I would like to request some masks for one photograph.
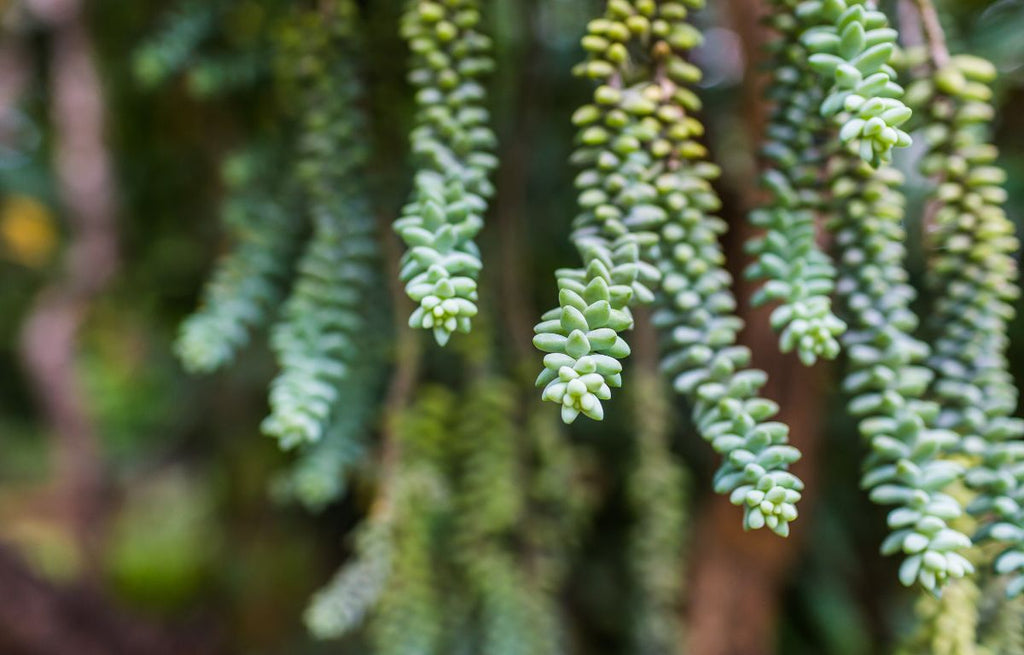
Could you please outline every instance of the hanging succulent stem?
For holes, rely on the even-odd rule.
[[[889,62],[894,52],[895,31],[887,27],[886,17],[867,2],[801,2],[804,16],[813,16],[820,24],[807,30],[800,38],[813,52],[808,63],[832,84],[821,110],[839,123],[839,142],[830,158],[827,173],[830,195],[824,205],[835,240],[839,264],[838,292],[848,327],[842,339],[848,358],[844,390],[852,396],[849,411],[859,419],[860,431],[870,449],[862,482],[875,503],[897,506],[887,515],[891,533],[881,547],[884,554],[904,554],[899,579],[908,586],[916,580],[931,591],[974,570],[972,564],[958,552],[971,544],[969,539],[949,524],[963,512],[959,502],[943,490],[963,473],[960,465],[942,458],[943,452],[956,442],[956,435],[936,425],[939,407],[925,399],[933,373],[926,367],[929,345],[913,337],[919,323],[910,306],[915,296],[905,269],[902,176],[887,165],[893,148],[908,145],[911,138],[899,127],[911,117]]]
[[[822,205],[821,181],[827,125],[818,113],[825,95],[808,61],[812,51],[799,39],[808,26],[808,18],[796,10],[800,3],[796,0],[775,0],[768,22],[780,35],[772,44],[772,81],[767,95],[774,102],[762,151],[766,165],[761,177],[762,184],[771,194],[771,200],[749,216],[753,225],[767,230],[764,235],[748,242],[746,249],[757,257],[745,273],[749,278],[766,281],[751,299],[755,306],[775,301],[781,302],[771,315],[772,328],[780,332],[780,346],[783,352],[796,351],[803,364],[812,365],[818,358],[835,359],[840,349],[838,339],[846,325],[833,314],[830,296],[834,288],[835,269],[830,257],[818,245],[817,219]]]
[[[860,431],[870,449],[862,482],[875,503],[898,506],[889,513],[888,524],[892,532],[881,547],[884,554],[903,553],[906,557],[900,571],[900,580],[908,586],[918,579],[928,590],[940,587],[946,579],[961,577],[974,569],[957,551],[969,546],[971,541],[948,523],[962,514],[960,503],[943,490],[963,473],[960,464],[942,459],[942,452],[957,440],[953,433],[934,427],[940,407],[924,399],[933,374],[924,365],[929,353],[928,345],[912,337],[919,322],[909,307],[915,295],[904,267],[903,196],[897,189],[903,177],[892,168],[871,169],[866,163],[840,155],[831,161],[832,192],[836,209],[832,225],[840,255],[839,292],[851,326],[844,338],[849,357],[843,389],[852,396],[848,410],[859,419]]]
[[[368,515],[353,537],[353,558],[339,569],[332,579],[312,597],[304,615],[306,626],[314,636],[321,639],[334,639],[350,633],[365,623],[384,594],[385,588],[394,573],[396,504],[401,505],[404,501],[396,479],[402,474],[403,449],[402,436],[421,366],[422,348],[417,334],[404,329],[404,319],[396,318],[394,352],[395,365],[389,381],[381,412],[383,418],[379,443],[376,496]],[[398,243],[385,239],[382,250],[386,271],[391,272],[399,269]],[[392,307],[399,308],[408,303],[401,285],[392,278],[388,288]]]
[[[651,202],[657,193],[643,178],[651,160],[638,135],[642,120],[655,112],[657,104],[631,85],[637,74],[626,47],[653,28],[650,17],[636,10],[630,2],[610,3],[605,17],[591,22],[582,43],[590,58],[575,71],[596,81],[593,103],[580,108],[573,117],[579,146],[572,160],[585,168],[576,179],[580,212],[573,224],[573,241],[583,261],[583,268],[558,270],[559,307],[543,315],[533,343],[547,354],[536,385],[544,387],[543,399],[560,404],[564,422],[571,423],[580,413],[599,421],[605,416],[602,402],[611,398],[611,388],[621,386],[622,359],[630,355],[630,347],[619,334],[634,327],[630,304],[651,301],[653,294],[646,284],[659,276],[656,269],[640,262],[640,249],[657,243],[657,235],[648,230],[665,219],[665,211]],[[636,17],[636,34],[624,21],[623,13]]]
[[[1002,543],[994,565],[1012,596],[1024,591],[1024,423],[1014,416],[1019,395],[1009,375],[1006,332],[1018,294],[1014,228],[1003,212],[1005,178],[984,128],[992,121],[992,65],[978,58],[949,54],[933,5],[918,0],[930,62],[927,77],[911,87],[926,147],[921,169],[937,181],[926,218],[931,249],[927,277],[934,293],[934,348],[920,340],[907,271],[901,175],[889,165],[894,150],[911,142],[903,126],[912,118],[891,64],[897,35],[873,0],[772,0],[772,110],[761,181],[770,197],[750,220],[766,232],[747,247],[757,257],[747,274],[763,283],[753,302],[778,304],[770,319],[782,349],[809,365],[847,353],[844,387],[868,450],[862,484],[874,502],[891,507],[883,553],[901,555],[900,580],[934,591],[974,570],[962,552],[972,541],[955,524],[963,509],[947,488],[962,477],[977,495],[969,508],[981,526],[976,537]],[[489,178],[497,164],[483,80],[493,67],[490,40],[480,32],[480,0],[408,0],[400,29],[410,51],[416,110],[410,141],[415,171],[412,193],[394,227],[405,246],[404,254],[385,250],[395,276],[391,290],[401,325],[393,380],[385,402],[376,500],[354,538],[355,557],[313,601],[306,620],[318,636],[342,636],[364,622],[380,655],[451,652],[448,641],[468,633],[490,655],[559,653],[563,639],[551,608],[564,571],[564,533],[543,523],[568,516],[559,480],[524,486],[526,453],[543,460],[559,437],[539,420],[527,422],[543,433],[520,440],[515,391],[488,367],[493,355],[477,306],[481,255],[475,242],[494,190]],[[603,418],[614,389],[621,386],[635,311],[648,303],[661,338],[660,368],[689,406],[696,431],[722,458],[713,487],[743,509],[743,528],[789,535],[804,485],[788,468],[800,458],[774,402],[762,396],[767,374],[751,369],[720,240],[726,228],[714,182],[719,173],[701,142],[699,70],[688,58],[703,36],[687,18],[704,0],[609,0],[581,40],[588,57],[574,71],[594,84],[589,102],[575,112],[577,209],[571,235],[579,266],[557,270],[558,306],[542,316],[532,343],[545,354],[537,384],[565,422]],[[256,176],[240,175],[231,219],[239,246],[217,270],[202,309],[184,327],[178,350],[190,368],[209,371],[227,363],[285,298],[271,341],[282,371],[273,384],[265,430],[301,456],[288,484],[307,505],[320,508],[343,493],[345,469],[367,461],[373,448],[361,439],[375,415],[381,355],[364,334],[376,331],[378,234],[363,180],[367,157],[357,62],[363,54],[355,0],[327,0],[287,9],[274,72],[294,145],[285,188],[306,203],[271,202]],[[679,577],[684,473],[671,460],[663,389],[649,376],[653,344],[633,341],[648,353],[634,398],[643,412],[630,488],[639,520],[634,541],[638,595],[652,620],[637,623],[637,642],[653,651],[672,648],[679,587],[658,580],[663,571]],[[456,344],[472,381],[459,394],[432,386],[412,400],[420,358],[420,328],[442,345],[474,325],[473,336]],[[216,11],[193,25],[181,24],[180,47],[150,57],[170,72],[184,66],[217,23]],[[943,601],[953,614],[974,603],[975,589],[963,583]],[[952,629],[943,642],[967,643],[960,631]],[[564,461],[550,478],[568,477]],[[199,77],[217,78],[211,63]]]
[[[925,4],[924,21],[932,74],[911,88],[926,117],[927,152],[922,160],[922,172],[936,180],[927,280],[936,297],[932,320],[936,335],[931,367],[937,372],[932,392],[941,403],[940,425],[959,434],[959,449],[976,459],[966,481],[978,494],[967,508],[979,517],[980,527],[975,539],[995,539],[1006,546],[995,562],[995,571],[1013,576],[1006,590],[1012,597],[1024,591],[1024,424],[1024,420],[1014,417],[1019,397],[1009,370],[1007,329],[1015,315],[1013,304],[1019,296],[1017,265],[1013,254],[1020,248],[1014,226],[1001,207],[1006,199],[1004,171],[996,164],[997,150],[989,143],[987,125],[993,118],[991,85],[997,70],[986,60],[966,55],[948,56],[942,44],[940,26],[929,27],[929,13]]]
[[[714,214],[722,205],[711,184],[719,169],[708,161],[706,151],[695,139],[704,133],[702,125],[692,115],[701,105],[689,86],[700,81],[701,71],[687,62],[684,55],[700,41],[700,35],[681,15],[673,17],[672,37],[652,43],[651,56],[656,65],[652,85],[663,103],[657,115],[671,117],[656,138],[667,146],[651,148],[656,157],[652,175],[660,204],[668,217],[661,227],[655,260],[664,278],[653,321],[664,332],[662,367],[672,377],[674,389],[689,401],[696,430],[724,459],[713,479],[716,492],[729,494],[732,503],[743,507],[745,529],[767,528],[782,536],[789,535],[789,523],[795,519],[803,483],[787,469],[801,454],[788,443],[788,426],[771,420],[779,410],[776,404],[758,395],[767,378],[762,371],[749,370],[750,351],[736,342],[742,322],[735,314],[736,306],[719,239],[727,225]]]
[[[785,353],[794,349],[805,364],[812,365],[818,358],[835,359],[841,347],[838,338],[847,327],[832,312],[830,296],[834,289],[835,271],[831,258],[817,245],[816,218],[823,206],[822,187],[823,142],[832,135],[828,125],[836,123],[838,139],[875,166],[890,159],[892,147],[909,145],[910,137],[898,127],[910,118],[910,112],[899,99],[902,89],[892,81],[896,74],[888,64],[894,52],[896,32],[888,28],[885,15],[863,0],[774,0],[770,23],[781,35],[772,45],[774,57],[770,98],[775,101],[763,153],[767,163],[761,181],[771,194],[770,202],[750,215],[753,224],[766,230],[765,236],[750,241],[747,249],[758,257],[746,275],[766,282],[753,298],[754,305],[780,301],[772,316],[772,327],[780,332],[780,346]]]
[[[301,232],[291,219],[297,203],[287,201],[294,195],[294,188],[284,188],[270,179],[268,152],[245,150],[229,158],[223,166],[223,178],[229,194],[221,210],[223,221],[234,233],[236,246],[218,262],[204,290],[200,308],[183,322],[175,348],[185,368],[194,373],[210,373],[233,362],[238,352],[249,340],[252,331],[265,325],[286,293],[285,287],[298,251]]]
[[[890,63],[895,52],[898,33],[890,27],[885,13],[878,10],[875,0],[805,0],[796,7],[796,14],[813,23],[801,36],[801,41],[811,52],[808,62],[829,87],[821,107],[821,114],[838,125],[838,140],[874,167],[891,160],[893,148],[910,146],[910,136],[899,127],[908,121],[912,112],[901,100],[903,90],[895,81],[897,75]]]
[[[393,226],[409,248],[402,261],[401,279],[406,282],[406,292],[419,305],[409,318],[410,327],[431,330],[439,345],[445,345],[455,331],[469,332],[472,318],[477,314],[477,279],[482,263],[474,238],[483,226],[483,220],[493,188],[487,176],[498,164],[492,152],[496,144],[485,105],[486,91],[479,80],[493,68],[490,39],[478,30],[481,17],[477,0],[411,0],[402,21],[402,33],[412,53],[409,77],[416,89],[417,116],[410,139],[416,166],[413,197]]]
[[[632,327],[631,303],[652,301],[652,286],[664,276],[664,292],[655,321],[667,334],[663,367],[673,377],[675,389],[691,401],[698,430],[725,459],[715,478],[715,489],[745,508],[744,525],[751,530],[766,526],[786,536],[803,484],[786,469],[800,454],[787,443],[788,427],[768,420],[778,411],[775,403],[756,397],[766,378],[761,371],[747,371],[750,351],[735,344],[740,325],[718,238],[726,225],[712,214],[721,204],[709,181],[719,174],[696,139],[703,134],[702,124],[691,115],[701,104],[689,86],[700,79],[700,70],[685,60],[685,54],[700,42],[700,33],[686,21],[688,7],[701,7],[703,2],[638,2],[609,2],[605,17],[592,21],[583,43],[591,58],[576,70],[599,81],[592,102],[575,113],[581,146],[574,159],[588,167],[577,178],[581,211],[572,235],[586,267],[559,271],[560,307],[546,314],[536,329],[535,346],[549,353],[537,384],[545,387],[543,399],[561,404],[563,419],[570,423],[580,412],[599,420],[611,388],[621,385],[621,360],[630,348],[618,334]]]
[[[362,178],[368,153],[362,141],[365,133],[365,117],[358,107],[363,94],[354,57],[358,50],[358,11],[354,1],[339,0],[314,11],[306,11],[280,36],[286,68],[283,74],[292,76],[299,91],[301,119],[296,168],[297,182],[307,195],[313,226],[312,234],[299,263],[295,283],[270,340],[282,368],[270,391],[271,413],[262,425],[265,432],[279,439],[284,448],[320,442],[338,407],[340,385],[351,376],[359,334],[366,324],[364,307],[377,280],[378,247],[373,218]]]

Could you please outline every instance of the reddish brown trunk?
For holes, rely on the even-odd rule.
[[[698,519],[694,551],[690,567],[692,574],[688,612],[688,639],[684,651],[689,655],[766,655],[775,652],[779,605],[787,571],[798,554],[802,535],[805,531],[814,494],[822,409],[826,387],[825,366],[806,368],[793,356],[779,353],[778,338],[769,325],[770,308],[750,309],[751,284],[744,282],[741,273],[747,262],[740,246],[753,232],[742,216],[757,200],[757,190],[745,182],[735,219],[730,221],[731,229],[727,251],[737,283],[740,312],[747,325],[741,341],[753,351],[753,366],[769,372],[769,381],[762,393],[782,406],[778,419],[790,425],[791,442],[803,451],[803,458],[793,469],[807,484],[800,519],[794,525],[791,538],[782,539],[768,532],[743,533],[739,511],[723,496],[716,496]],[[763,98],[764,83],[757,66],[766,35],[760,19],[767,12],[763,0],[729,0],[731,24],[743,41],[747,64],[743,95],[750,143],[758,143],[763,132],[768,109]]]

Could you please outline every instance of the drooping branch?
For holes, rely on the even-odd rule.
[[[481,14],[477,0],[461,0],[445,3],[422,0],[410,3],[400,27],[411,51],[410,78],[416,89],[417,117],[410,140],[417,167],[412,197],[394,226],[408,248],[402,260],[401,277],[406,283],[406,292],[418,305],[410,317],[409,326],[432,331],[438,343],[445,346],[454,332],[470,332],[472,318],[477,314],[477,278],[483,265],[474,239],[483,225],[483,217],[494,191],[489,175],[498,164],[493,152],[496,143],[485,104],[486,92],[482,80],[493,68],[490,38],[480,31]]]

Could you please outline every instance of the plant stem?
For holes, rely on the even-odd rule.
[[[389,281],[389,291],[394,319],[394,351],[395,365],[388,387],[383,409],[378,493],[371,512],[377,518],[391,516],[392,484],[401,455],[396,433],[396,423],[410,402],[419,375],[421,360],[421,347],[419,335],[410,329],[403,318],[411,311],[410,302],[397,275],[400,257],[400,248],[385,219],[377,215],[382,238],[385,272]]]
[[[924,36],[931,62],[935,69],[941,69],[949,63],[950,55],[946,43],[945,34],[932,0],[912,0],[921,17]]]

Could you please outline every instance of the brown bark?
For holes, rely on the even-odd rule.
[[[95,569],[102,514],[103,476],[99,438],[88,412],[77,368],[78,336],[90,301],[105,287],[116,267],[115,201],[112,169],[104,142],[104,111],[102,87],[94,62],[92,44],[81,15],[80,3],[73,0],[33,0],[28,7],[52,29],[51,117],[53,122],[57,180],[63,210],[69,224],[70,239],[63,273],[41,293],[22,330],[21,358],[35,394],[53,432],[53,473],[57,493],[67,521],[80,546],[86,573]]]
[[[770,373],[763,394],[779,403],[781,410],[777,418],[790,426],[791,442],[803,452],[803,458],[792,469],[808,484],[800,507],[801,515],[788,539],[782,539],[765,530],[744,533],[739,509],[731,505],[726,497],[715,496],[698,519],[694,552],[690,566],[692,573],[686,651],[689,655],[767,655],[775,651],[777,622],[783,587],[789,570],[799,552],[815,490],[822,407],[825,399],[827,366],[804,367],[795,356],[780,354],[777,335],[769,327],[770,308],[750,309],[749,299],[754,287],[743,280],[741,273],[747,262],[741,246],[752,234],[752,229],[742,216],[757,202],[758,191],[747,181],[741,197],[729,216],[731,229],[727,250],[737,284],[740,313],[747,325],[740,341],[753,351],[753,366]],[[768,108],[763,98],[764,83],[757,66],[767,34],[759,19],[767,13],[764,0],[730,0],[728,7],[732,25],[743,41],[747,64],[743,91],[749,142],[759,143],[766,124]]]

